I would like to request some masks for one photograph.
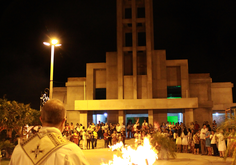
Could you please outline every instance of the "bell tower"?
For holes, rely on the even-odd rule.
[[[152,0],[117,0],[117,60],[118,82],[118,99],[124,99],[124,77],[128,76],[132,77],[132,90],[133,99],[138,99],[138,75],[146,75],[147,88],[146,95],[147,99],[153,98],[152,89],[152,53],[154,49],[153,18],[153,9]]]

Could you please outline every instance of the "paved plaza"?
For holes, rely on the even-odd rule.
[[[177,153],[177,155],[176,159],[162,160],[157,160],[154,165],[172,165],[172,164],[189,165],[231,165],[232,161],[232,158],[228,158],[225,162],[223,158],[212,156],[208,156],[196,155],[188,153]],[[104,142],[103,144],[103,140],[98,140],[98,149],[83,150],[83,152],[85,155],[85,156],[90,164],[91,165],[100,165],[100,164],[102,161],[106,163],[113,158],[113,154],[118,154],[119,156],[119,152],[115,151],[111,151],[108,149],[103,148]],[[128,145],[132,145],[134,144],[134,140],[132,139],[130,140],[126,140],[126,141]]]
[[[225,162],[223,158],[212,156],[207,156],[195,155],[188,153],[177,153],[177,155],[176,159],[162,160],[157,160],[154,165],[172,165],[172,164],[189,165],[231,165],[232,161],[232,158],[228,158]],[[101,162],[105,162],[106,163],[110,161],[108,160],[112,160],[114,154],[118,154],[119,155],[120,153],[116,151],[110,151],[110,149],[105,149],[104,146],[104,140],[98,140],[98,144],[97,149],[82,150],[85,156],[90,164],[91,165],[100,165]],[[132,139],[130,140],[126,140],[127,145],[132,145],[134,144],[134,140]],[[7,165],[9,161],[0,162],[0,165]]]
[[[211,156],[207,156],[195,155],[187,153],[177,153],[177,157],[176,159],[162,160],[157,160],[154,165],[170,165],[174,164],[185,165],[225,165],[231,165],[232,161],[232,158],[228,158],[225,162],[223,158]],[[102,161],[106,163],[110,160],[112,160],[113,154],[117,153],[118,152],[110,151],[107,149],[96,149],[94,150],[85,150],[83,151],[90,165],[100,165],[100,164]]]

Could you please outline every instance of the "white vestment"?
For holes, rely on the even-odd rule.
[[[81,150],[75,143],[69,142],[62,143],[65,145],[58,145],[58,147],[54,150],[50,150],[53,152],[48,152],[46,146],[45,148],[45,144],[51,145],[54,143],[48,142],[50,138],[50,134],[56,135],[57,139],[63,138],[60,131],[57,128],[53,127],[43,127],[39,132],[39,136],[35,136],[35,138],[29,139],[29,141],[22,145],[18,144],[15,148],[12,155],[9,165],[33,165],[37,164],[44,165],[89,165],[89,164],[85,158],[85,157]],[[40,159],[43,161],[36,161],[33,159]],[[46,153],[51,153],[46,156],[45,152]],[[43,136],[47,134],[48,136]],[[37,140],[35,142],[35,139],[39,139]],[[28,155],[26,154],[30,155],[32,156],[26,156]],[[60,140],[62,141],[64,142],[64,140]],[[42,139],[47,139],[45,140]]]

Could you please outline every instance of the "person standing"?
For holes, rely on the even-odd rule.
[[[76,132],[73,134],[73,142],[78,145],[79,143],[79,136],[78,131],[74,131]]]
[[[87,149],[90,149],[91,137],[91,132],[88,132],[87,135]]]
[[[200,144],[199,143],[199,139],[198,132],[196,132],[193,137],[194,147],[194,154],[197,154],[198,156],[199,152]]]
[[[39,131],[39,132],[33,135],[28,139],[19,143],[15,148],[12,155],[9,165],[31,165],[31,164],[56,165],[75,164],[82,165],[87,165],[89,164],[85,158],[81,150],[76,144],[69,141],[63,138],[61,134],[64,128],[64,124],[66,120],[66,112],[65,108],[63,104],[60,100],[52,99],[44,104],[41,110],[41,114],[40,119],[43,127]]]
[[[132,124],[130,120],[127,125],[127,138],[130,138],[131,137],[130,134],[132,130]]]
[[[69,123],[66,123],[65,127],[65,131],[68,132],[69,132],[69,126],[70,128]]]
[[[98,133],[97,131],[98,135],[98,139],[101,139],[102,137],[102,123],[101,125],[100,120],[97,125]]]
[[[108,138],[109,144],[107,144],[111,146],[112,144],[112,136],[110,135],[112,135],[110,130],[108,130]]]
[[[207,129],[206,134],[206,138],[205,136],[206,140],[206,146],[208,153],[209,157],[210,156],[212,155],[211,144],[210,135],[211,135],[209,130],[207,126],[206,128]]]
[[[83,150],[87,149],[86,148],[87,142],[87,130],[85,128],[82,135],[83,135]]]
[[[70,132],[74,132],[74,126],[72,121],[71,124],[69,128],[70,130]]]
[[[136,133],[137,130],[138,132],[139,122],[139,118],[134,125],[133,128],[134,133]]]
[[[97,131],[99,130],[95,129],[92,134],[92,141],[91,139],[92,145],[92,149],[96,148],[97,146],[97,140],[98,136]]]
[[[143,129],[147,129],[148,125],[148,124],[145,119],[143,123],[142,122],[142,127]]]
[[[121,132],[121,127],[119,123],[116,125],[116,130],[119,135]]]
[[[214,120],[212,125],[213,131],[216,131],[217,125],[216,121]]]
[[[201,153],[202,155],[206,155],[206,134],[207,128],[206,130],[206,125],[204,124],[202,129],[201,130],[200,135],[201,149]]]
[[[213,156],[218,156],[219,155],[216,143],[216,136],[215,131],[211,131],[210,139],[211,141],[211,146],[213,149]]]
[[[118,139],[116,131],[114,129],[112,136],[111,134],[112,138],[112,145],[115,145],[116,144]]]
[[[193,140],[193,132],[194,132],[192,128],[192,131],[189,127],[188,129],[188,143],[190,150],[191,153],[194,153],[194,149]]]
[[[108,148],[109,142],[108,135],[109,137],[108,132],[106,129],[105,132],[103,136],[104,136],[105,146],[105,148]]]
[[[181,136],[182,132],[180,127],[178,127],[177,130],[177,135],[176,139],[177,151],[179,153],[181,153],[181,149],[182,141]]]
[[[220,153],[220,157],[224,157],[225,152],[226,148],[226,145],[223,133],[223,130],[221,130],[220,130],[218,135],[217,133],[218,141],[218,149]]]
[[[187,153],[188,145],[188,133],[186,127],[184,127],[184,131],[182,133],[182,141],[181,141],[183,148],[183,153]]]

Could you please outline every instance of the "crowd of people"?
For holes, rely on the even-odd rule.
[[[131,121],[126,126],[122,124],[114,124],[110,123],[109,125],[106,123],[100,123],[100,120],[96,126],[94,123],[89,124],[88,128],[86,129],[83,125],[78,123],[74,126],[75,125],[71,122],[70,124],[66,123],[64,128],[63,135],[66,138],[71,141],[75,143],[83,149],[93,149],[97,147],[97,140],[99,139],[103,139],[104,141],[104,147],[107,148],[112,145],[114,145],[117,143],[122,142],[125,146],[125,139],[130,138],[135,138],[138,144],[139,143],[140,143],[144,136],[146,136],[152,132],[153,128],[153,127],[146,122],[146,120],[145,119],[141,127],[139,124],[139,120],[138,119],[134,125]]]
[[[97,147],[97,139],[104,139],[104,146],[106,148],[119,142],[122,142],[125,146],[125,139],[135,138],[135,145],[137,146],[141,144],[144,137],[152,138],[153,133],[158,132],[167,137],[173,140],[176,144],[177,152],[189,153],[206,155],[210,155],[224,157],[226,146],[230,144],[234,135],[234,130],[230,131],[217,130],[217,125],[215,121],[213,123],[211,128],[210,124],[206,121],[201,128],[196,120],[194,124],[193,121],[187,128],[184,123],[170,123],[172,122],[163,123],[160,125],[156,122],[153,127],[152,125],[147,123],[145,119],[141,125],[138,119],[135,124],[129,121],[127,125],[100,123],[100,122],[96,125],[93,123],[89,124],[87,129],[81,124],[76,123],[75,127],[72,122],[69,126],[69,123],[66,124],[63,133],[64,137],[71,141],[75,143],[83,149],[93,149]],[[83,142],[80,144],[81,139]]]

